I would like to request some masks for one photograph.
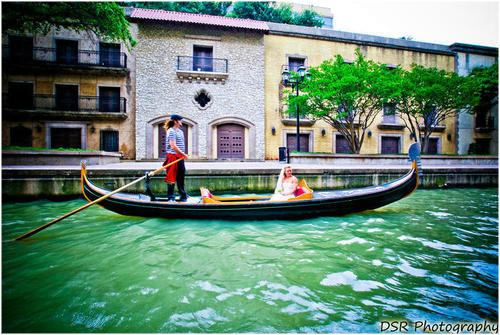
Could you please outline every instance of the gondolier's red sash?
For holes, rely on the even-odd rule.
[[[178,169],[178,164],[176,163],[166,169],[166,177],[164,178],[164,182],[172,184],[176,182],[177,171]],[[163,163],[162,166],[164,166],[174,161],[183,157],[182,155],[176,155],[168,153],[167,152],[166,159]]]

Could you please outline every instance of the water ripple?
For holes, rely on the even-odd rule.
[[[98,207],[91,207],[20,243],[4,243],[2,247],[2,331],[9,333],[78,333],[87,332],[110,333],[330,333],[378,333],[381,320],[471,321],[497,320],[498,313],[498,189],[451,190],[418,190],[409,197],[380,209],[345,216],[288,222],[280,221],[250,221],[230,222],[214,220],[205,221],[128,217],[112,213]],[[5,241],[87,203],[83,200],[55,202],[45,201],[2,204],[2,233]]]

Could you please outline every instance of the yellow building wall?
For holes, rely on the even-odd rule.
[[[282,124],[280,110],[280,89],[282,65],[288,64],[288,57],[306,57],[305,66],[310,67],[319,66],[323,61],[334,58],[338,54],[349,60],[354,60],[356,48],[360,47],[362,53],[369,59],[385,64],[400,65],[406,69],[410,69],[411,64],[414,63],[428,67],[435,67],[449,71],[454,71],[455,60],[453,55],[443,55],[373,46],[360,46],[355,44],[307,38],[276,35],[265,35],[264,39],[265,51],[265,81],[266,157],[271,158],[277,158],[279,153],[279,147],[286,146],[286,137],[282,134],[286,131],[295,133],[295,125],[287,126]],[[406,152],[413,140],[409,140],[409,130],[381,130],[376,127],[382,120],[382,113],[380,113],[370,129],[372,134],[371,138],[366,136],[360,153],[369,154],[379,153],[379,134],[402,134],[401,152]],[[334,128],[324,121],[318,119],[312,127],[301,126],[301,130],[313,130],[313,146],[312,151],[332,153],[334,148]],[[433,136],[441,136],[441,153],[455,153],[455,118],[452,117],[445,121],[446,129],[441,133],[433,133]],[[276,131],[274,136],[271,130],[274,126]],[[325,136],[321,134],[321,129],[325,129]],[[451,140],[447,139],[447,134],[451,134]],[[402,124],[401,119],[397,122]]]

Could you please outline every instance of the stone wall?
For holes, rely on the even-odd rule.
[[[264,46],[262,33],[237,31],[221,28],[217,29],[169,24],[138,23],[138,44],[135,49],[137,66],[136,94],[136,147],[137,159],[158,159],[158,128],[172,113],[184,116],[184,124],[188,124],[190,155],[194,158],[216,158],[216,126],[227,123],[234,123],[244,126],[246,131],[245,159],[263,159],[265,150],[264,133]],[[177,72],[178,56],[193,56],[193,46],[208,46],[213,48],[213,58],[227,59],[228,65],[227,76],[218,74],[211,77],[226,79],[223,84],[220,79],[197,80],[180,79]],[[197,94],[202,91],[211,98],[206,107],[201,107],[194,99]]]

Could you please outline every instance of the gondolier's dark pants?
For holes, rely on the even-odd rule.
[[[186,171],[185,167],[184,160],[182,160],[177,163],[177,167],[176,182],[180,197],[180,201],[188,199],[187,198],[187,194],[184,189],[185,171]],[[168,200],[175,200],[174,192],[175,186],[176,185],[172,183],[169,183],[167,189],[167,196]]]

